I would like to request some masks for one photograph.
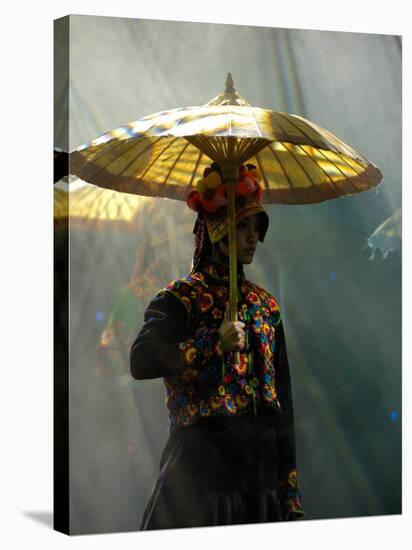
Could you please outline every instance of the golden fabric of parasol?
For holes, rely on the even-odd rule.
[[[76,178],[68,183],[62,179],[54,185],[54,226],[56,230],[67,227],[81,229],[119,231],[131,233],[151,234],[150,240],[152,246],[168,243],[170,264],[173,277],[177,279],[179,271],[177,245],[182,242],[183,235],[190,235],[193,227],[191,212],[185,207],[178,217],[180,223],[176,224],[177,215],[172,215],[166,205],[158,206],[157,198],[120,193],[92,185]]]
[[[97,230],[107,228],[134,232],[140,229],[139,224],[139,213],[151,199],[141,196],[121,194],[108,189],[103,189],[77,179],[68,183],[61,180],[54,185],[54,219],[55,227],[66,224],[69,218],[71,227]]]
[[[297,204],[314,203],[364,191],[378,185],[382,178],[380,170],[355,150],[326,130],[300,116],[253,107],[235,91],[230,72],[227,78],[225,91],[203,106],[187,107],[159,112],[113,130],[75,149],[70,156],[70,172],[88,182],[120,192],[185,200],[211,160],[217,162],[222,168],[224,182],[227,186],[230,265],[230,320],[237,320],[237,273],[234,187],[239,177],[239,166],[247,161],[256,165],[260,171],[264,193],[262,202],[270,203]]]

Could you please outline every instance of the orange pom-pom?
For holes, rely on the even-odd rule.
[[[210,189],[214,189],[218,187],[222,182],[222,181],[221,177],[219,173],[213,171],[206,177],[204,181],[207,188]]]

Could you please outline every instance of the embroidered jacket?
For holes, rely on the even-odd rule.
[[[130,354],[131,372],[134,378],[141,379],[164,377],[167,405],[169,413],[169,431],[179,425],[187,427],[201,417],[227,415],[258,414],[260,407],[271,407],[278,412],[279,470],[279,492],[285,518],[290,520],[303,515],[296,477],[293,410],[290,377],[283,329],[279,304],[274,297],[263,289],[247,280],[240,265],[238,280],[238,319],[245,323],[246,349],[240,353],[240,365],[235,365],[232,353],[223,353],[218,331],[222,323],[229,298],[229,277],[228,266],[208,259],[205,266],[198,272],[172,282],[157,294],[145,312],[145,323],[133,345]]]

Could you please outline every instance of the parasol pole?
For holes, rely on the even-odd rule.
[[[166,215],[166,223],[168,238],[169,250],[170,262],[172,270],[172,279],[178,279],[179,273],[177,262],[177,258],[176,233],[175,222],[172,216],[169,211]]]
[[[237,263],[236,228],[235,193],[235,186],[239,179],[239,166],[235,164],[227,164],[222,166],[223,180],[227,187],[228,213],[228,227],[229,249],[229,307],[230,321],[233,322],[237,321],[238,299]],[[240,361],[239,352],[235,352],[234,356],[234,360],[237,365]]]

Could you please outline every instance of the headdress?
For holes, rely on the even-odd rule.
[[[203,177],[196,184],[196,189],[190,192],[186,201],[189,207],[198,213],[198,218],[193,231],[196,235],[202,219],[206,222],[209,238],[212,243],[216,243],[228,234],[227,202],[227,187],[223,182],[221,169],[218,164],[214,163],[204,170]],[[260,203],[263,195],[263,191],[259,184],[260,174],[253,164],[248,164],[239,168],[239,181],[235,186],[236,223],[248,216],[260,213],[261,221],[259,232],[259,240],[263,242],[268,226],[268,217]]]

